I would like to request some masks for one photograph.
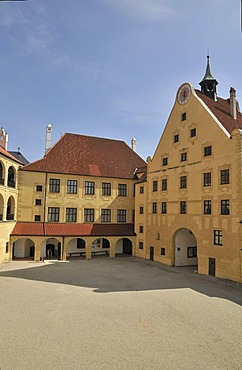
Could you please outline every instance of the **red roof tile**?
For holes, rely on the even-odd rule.
[[[23,164],[22,162],[16,159],[16,157],[15,157],[6,150],[0,145],[0,154],[1,154],[10,159],[14,161],[15,162],[20,163],[18,164]]]
[[[96,176],[122,178],[132,179],[135,169],[146,165],[142,158],[137,155],[125,142],[116,140],[66,133],[47,153],[44,158],[25,166],[22,170],[27,171],[31,171],[55,173],[61,173],[79,175]]]
[[[57,223],[47,223],[21,222],[17,222],[11,234],[11,235],[16,236],[100,236],[131,236],[135,235],[134,232],[134,228],[133,224],[79,224]]]
[[[242,129],[242,117],[241,113],[237,111],[237,118],[235,121],[233,118],[230,114],[230,105],[228,100],[218,97],[216,102],[212,99],[207,96],[199,90],[195,90],[198,97],[202,99],[203,101],[228,132],[231,134],[232,131],[237,128],[238,129]]]

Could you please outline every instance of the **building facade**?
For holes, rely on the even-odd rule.
[[[14,258],[32,258],[36,261],[49,257],[64,259],[71,257],[85,255],[89,260],[93,254],[106,253],[113,258],[116,253],[133,253],[133,246],[135,241],[134,226],[134,185],[137,178],[135,173],[137,168],[146,164],[134,151],[121,141],[71,134],[65,134],[46,154],[44,158],[26,166],[19,171],[19,196],[18,221],[11,235],[10,255]]]
[[[10,257],[9,251],[10,249],[10,235],[16,223],[17,215],[18,193],[18,169],[24,164],[14,157],[11,153],[6,150],[7,148],[8,137],[6,132],[1,127],[0,136],[0,263],[4,262],[9,261]]]
[[[175,102],[153,158],[147,158],[147,177],[136,185],[136,222],[135,229],[137,236],[135,255],[143,258],[157,261],[172,266],[183,266],[192,265],[197,266],[198,272],[241,282],[242,256],[241,236],[242,210],[241,183],[242,155],[242,117],[237,103],[234,89],[230,88],[230,99],[224,99],[217,97],[216,88],[217,82],[212,76],[208,59],[207,68],[204,78],[201,82],[201,91],[195,90],[191,84],[185,83],[180,86],[177,93]]]

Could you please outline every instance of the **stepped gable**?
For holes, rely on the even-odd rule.
[[[230,111],[230,107],[229,100],[218,97],[217,96],[217,101],[215,101],[208,96],[206,95],[202,92],[198,90],[195,90],[198,97],[202,99],[203,101],[216,117],[224,127],[230,134],[235,129],[242,129],[242,117],[241,113],[237,111],[237,118],[236,120],[231,116]]]
[[[146,165],[145,161],[140,157],[123,141],[81,135],[66,133],[61,138],[47,153],[44,158],[24,166],[22,170],[29,171],[57,173],[92,176],[111,177],[129,179],[133,179],[135,170],[137,167],[141,167]]]

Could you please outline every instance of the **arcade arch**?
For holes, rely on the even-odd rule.
[[[126,238],[120,238],[116,243],[115,250],[115,254],[127,254],[132,255],[132,249],[133,251],[132,242],[130,239]]]
[[[191,230],[186,228],[180,228],[175,232],[173,237],[174,241],[174,262],[175,266],[181,266],[198,265],[197,248],[197,241],[195,236]]]
[[[6,215],[6,219],[9,220],[14,220],[15,203],[14,197],[12,196],[11,195],[8,199],[7,206]]]
[[[13,259],[17,259],[19,258],[23,259],[25,258],[34,260],[35,244],[33,240],[29,238],[20,238],[13,243],[12,255]]]
[[[60,241],[56,238],[48,238],[43,241],[42,241],[40,249],[40,258],[59,259],[61,259],[62,251],[62,245]]]

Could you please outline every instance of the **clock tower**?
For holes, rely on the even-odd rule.
[[[201,90],[204,94],[208,96],[215,101],[217,100],[217,98],[216,85],[218,84],[217,80],[213,77],[211,72],[209,60],[209,54],[207,57],[207,65],[205,75],[203,79],[199,84],[201,86]]]

